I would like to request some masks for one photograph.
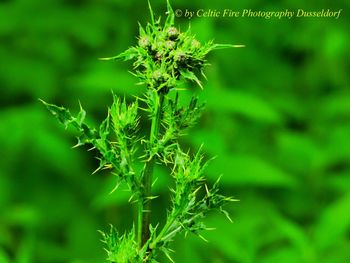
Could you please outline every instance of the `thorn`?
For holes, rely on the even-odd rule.
[[[108,169],[112,169],[113,167],[113,165],[111,164],[107,164],[105,165],[104,165],[102,169],[104,170]]]
[[[220,210],[232,224],[233,222],[233,221],[230,216],[228,212],[225,210],[224,210],[221,208]]]
[[[74,149],[79,147],[83,145],[84,144],[82,144],[78,142],[77,144],[71,147],[71,149]]]
[[[128,200],[129,204],[130,203],[134,196],[134,194],[132,194]]]
[[[119,187],[121,183],[120,181],[119,181],[109,194],[113,194]]]
[[[80,100],[78,99],[79,106],[80,110],[83,110]]]
[[[205,183],[205,187],[207,195],[209,196],[210,194],[209,190],[206,184]]]
[[[175,261],[170,257],[169,252],[168,254],[165,250],[164,253],[169,260],[173,263],[175,263]]]
[[[139,201],[135,199],[136,200],[134,200],[131,202],[129,203],[133,204]]]
[[[100,167],[99,167],[94,171],[92,172],[92,176],[93,175],[102,169],[101,165]]]
[[[176,91],[185,91],[189,89],[186,88],[175,88]]]
[[[113,56],[115,57],[110,57],[98,58],[98,60],[105,61],[114,60],[119,56]]]
[[[209,241],[202,236],[203,235],[198,234],[199,237],[206,242],[209,243]]]
[[[148,200],[152,200],[157,198],[160,196],[149,196],[145,198]]]
[[[151,186],[152,188],[158,180],[159,177],[157,177],[153,182]]]
[[[201,189],[201,186],[200,186],[192,193],[195,194]]]
[[[50,103],[48,103],[43,100],[39,98],[37,99],[46,106],[50,105],[48,104]]]

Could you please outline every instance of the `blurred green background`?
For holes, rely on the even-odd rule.
[[[218,156],[208,168],[209,181],[214,181],[221,173],[223,191],[242,200],[228,208],[234,220],[232,225],[222,216],[214,213],[206,221],[207,225],[218,229],[204,234],[209,243],[192,236],[185,239],[179,236],[174,245],[176,262],[299,263],[350,263],[350,106],[349,1],[271,1],[263,3],[259,1],[196,0],[190,1],[172,1],[174,9],[235,9],[279,10],[301,8],[315,10],[325,8],[344,9],[340,19],[315,18],[272,20],[241,18],[197,18],[190,20],[193,30],[201,41],[214,39],[219,43],[246,44],[244,49],[220,50],[211,55],[204,92],[195,88],[201,99],[207,102],[207,109],[200,122],[183,141],[195,149],[203,142],[208,156]],[[53,263],[68,262],[75,263],[104,262],[105,256],[97,229],[106,230],[111,222],[122,231],[132,226],[130,219],[134,212],[128,203],[129,193],[122,190],[109,195],[116,180],[108,173],[90,175],[99,163],[84,149],[70,149],[75,143],[74,132],[65,130],[38,102],[38,98],[77,110],[79,99],[86,110],[92,123],[102,121],[111,102],[111,90],[127,98],[141,94],[144,88],[135,84],[137,80],[128,72],[131,64],[120,62],[101,62],[96,58],[116,55],[135,43],[138,30],[137,22],[145,23],[149,19],[146,1],[90,0],[82,1],[2,0],[0,7],[0,263]],[[154,219],[163,216],[167,201],[169,174],[158,168],[159,180],[155,191],[163,197],[156,202]],[[165,14],[165,0],[152,1],[156,14]],[[177,22],[185,29],[189,21],[180,17]]]

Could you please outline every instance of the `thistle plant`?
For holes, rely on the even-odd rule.
[[[133,73],[146,88],[144,94],[131,103],[113,94],[113,103],[108,109],[107,116],[98,128],[90,127],[85,121],[86,112],[81,106],[77,115],[73,115],[66,108],[43,102],[51,113],[66,127],[73,126],[79,132],[77,146],[89,145],[97,150],[100,163],[94,174],[102,169],[110,169],[116,177],[116,190],[121,183],[125,183],[130,189],[132,203],[136,203],[138,212],[131,231],[122,235],[112,226],[109,232],[102,234],[108,256],[107,261],[116,263],[157,262],[158,254],[163,253],[170,259],[171,243],[178,233],[192,233],[201,237],[201,232],[208,229],[203,222],[203,218],[212,210],[219,210],[230,220],[229,215],[223,208],[226,204],[236,200],[219,193],[219,178],[210,188],[205,179],[205,168],[207,164],[201,149],[193,153],[182,149],[179,140],[198,120],[204,108],[204,104],[199,103],[197,97],[193,96],[188,104],[184,106],[179,103],[180,90],[179,85],[183,80],[193,82],[203,89],[199,75],[205,76],[203,70],[208,64],[206,58],[208,53],[216,49],[241,46],[213,44],[213,41],[203,44],[196,40],[189,29],[182,33],[174,24],[174,13],[168,1],[165,23],[161,26],[161,18],[156,19],[149,3],[151,21],[145,27],[139,26],[138,44],[115,57],[105,58],[101,60],[133,60]],[[167,211],[167,217],[164,224],[151,225],[152,201],[156,197],[152,195],[153,175],[154,166],[159,163],[169,168],[169,173],[175,182],[171,192],[171,204]],[[149,136],[141,137],[139,130],[140,110],[146,111],[150,125]]]

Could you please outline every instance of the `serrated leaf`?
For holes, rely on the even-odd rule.
[[[148,1],[148,5],[150,14],[151,22],[153,26],[155,25],[154,14],[149,0]]]
[[[84,121],[86,116],[86,112],[82,107],[81,103],[79,101],[80,110],[76,118],[77,123],[81,126]]]
[[[103,243],[105,243],[108,257],[107,260],[113,263],[124,263],[141,262],[138,253],[137,255],[138,248],[137,250],[137,245],[135,241],[134,230],[134,226],[129,233],[125,233],[124,235],[120,236],[115,228],[111,225],[109,233],[105,233],[101,231],[100,232],[103,238]]]
[[[181,76],[182,76],[186,79],[192,81],[193,81],[198,84],[198,85],[202,90],[203,88],[203,87],[200,81],[196,75],[191,71],[187,69],[183,70],[180,71]]]
[[[122,60],[126,61],[131,60],[137,57],[139,53],[138,54],[138,49],[136,47],[132,47],[130,48],[116,56],[103,58],[100,58],[100,60],[106,60],[104,61],[113,60]]]
[[[46,102],[40,99],[39,99],[46,107],[51,113],[53,115],[58,119],[60,123],[62,123],[65,127],[66,128],[72,123],[74,124],[76,121],[76,117],[75,119],[67,109],[63,107],[59,107],[53,104],[46,103]]]
[[[174,17],[174,12],[170,4],[169,0],[167,0],[167,17],[165,23],[165,28],[169,28],[170,27],[174,24],[174,20],[175,16]]]
[[[108,115],[105,120],[101,123],[99,131],[99,134],[102,140],[106,140],[108,135],[109,135],[110,131],[110,115],[108,111]]]

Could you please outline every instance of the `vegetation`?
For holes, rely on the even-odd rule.
[[[100,124],[99,129],[90,128],[85,122],[86,111],[80,106],[80,111],[75,118],[67,109],[42,101],[48,109],[65,127],[74,126],[79,132],[77,147],[90,143],[99,153],[100,165],[94,173],[103,169],[112,169],[117,178],[116,190],[121,183],[126,183],[131,192],[130,202],[138,202],[137,227],[121,237],[112,225],[110,233],[102,233],[108,256],[108,261],[117,263],[156,262],[157,254],[162,251],[172,263],[170,243],[179,232],[193,233],[201,237],[200,231],[210,229],[205,226],[203,219],[210,210],[217,209],[224,213],[231,222],[230,217],[223,207],[226,203],[236,200],[219,194],[218,181],[210,189],[205,182],[204,169],[207,164],[200,149],[192,158],[189,152],[183,151],[177,139],[196,123],[204,105],[199,105],[195,96],[192,97],[189,104],[183,107],[179,103],[178,83],[183,79],[195,82],[202,88],[202,84],[196,74],[199,73],[205,77],[203,67],[207,64],[206,57],[209,52],[215,49],[239,46],[213,44],[212,42],[202,45],[194,37],[189,29],[185,32],[181,32],[174,25],[175,13],[167,1],[167,16],[164,26],[160,26],[161,18],[156,20],[150,5],[151,22],[144,28],[140,25],[138,45],[129,49],[117,56],[101,60],[133,60],[134,75],[138,77],[141,85],[145,84],[147,89],[144,95],[128,105],[126,101],[114,96],[113,104],[108,110],[108,117]],[[172,193],[171,207],[163,227],[150,225],[152,210],[151,201],[158,196],[152,196],[153,170],[157,161],[168,167],[175,181],[175,186],[169,189]],[[151,122],[149,139],[142,139],[138,132],[140,119],[138,101],[144,102],[144,110]],[[139,142],[145,145],[140,157],[136,155]],[[139,159],[143,164],[139,172],[135,168]],[[175,97],[170,95],[176,91]]]
[[[226,208],[234,220],[233,225],[218,213],[209,214],[203,223],[217,230],[202,233],[208,244],[192,235],[174,237],[172,258],[177,262],[233,262],[246,263],[313,262],[338,263],[347,262],[349,258],[349,187],[350,173],[349,76],[347,70],[349,62],[349,18],[345,13],[338,19],[286,19],[276,20],[191,18],[191,30],[201,43],[213,38],[219,43],[245,43],[247,48],[217,51],[210,54],[209,60],[212,65],[205,70],[208,80],[203,83],[203,91],[188,84],[182,84],[187,90],[179,92],[179,103],[183,106],[189,105],[193,92],[198,91],[198,101],[207,103],[196,126],[188,130],[188,135],[179,138],[183,151],[202,148],[207,158],[218,156],[205,168],[209,185],[214,185],[218,174],[222,174],[220,185],[222,193],[228,196],[237,196],[241,201]],[[91,176],[86,176],[99,166],[100,160],[91,159],[91,153],[82,148],[70,150],[75,143],[76,130],[69,126],[66,132],[44,109],[37,99],[42,98],[57,105],[70,106],[72,113],[79,112],[78,98],[87,112],[88,127],[98,127],[98,123],[106,117],[107,106],[113,103],[111,91],[129,105],[134,101],[134,96],[142,97],[144,86],[135,86],[135,78],[125,70],[132,67],[120,62],[103,62],[93,59],[108,56],[137,43],[137,21],[144,26],[149,19],[146,2],[110,0],[102,1],[31,1],[1,1],[0,6],[0,52],[1,56],[0,77],[1,88],[0,105],[0,262],[55,262],[88,263],[103,262],[107,256],[101,248],[101,236],[96,229],[109,233],[107,225],[112,222],[119,233],[128,233],[133,226],[127,215],[138,215],[129,202],[130,192],[122,183],[119,189],[110,194],[117,177],[111,176],[109,170],[102,170]],[[179,1],[172,1],[173,9],[200,9],[245,8],[275,10],[290,8],[318,9],[325,7],[318,3],[297,1],[263,4],[255,0],[233,4],[226,1]],[[168,189],[172,179],[162,165],[155,164],[153,173],[159,175],[151,193],[159,198],[152,200],[152,226],[164,226],[166,215],[164,207],[171,202]],[[147,139],[149,128],[146,113],[140,109],[140,134]],[[164,0],[152,2],[153,10],[164,17]],[[338,0],[328,4],[327,8],[346,8],[348,3]],[[186,29],[189,21],[185,18],[176,18],[181,33]],[[142,144],[137,151],[141,151],[146,144]]]

